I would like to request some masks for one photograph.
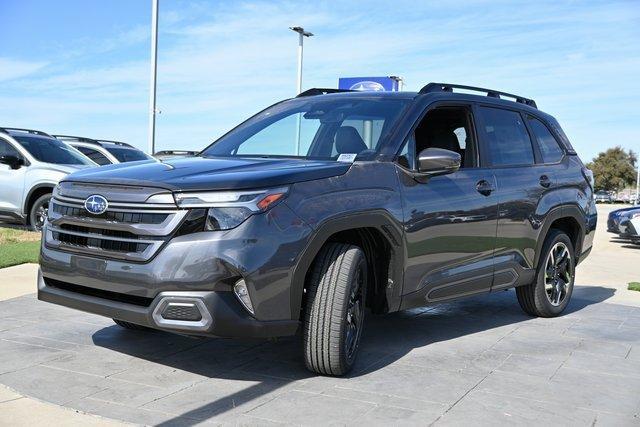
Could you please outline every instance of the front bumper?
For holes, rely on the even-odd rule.
[[[190,334],[232,337],[269,337],[295,334],[299,324],[299,304],[291,302],[293,268],[309,237],[311,230],[299,220],[285,204],[281,203],[266,213],[253,216],[233,230],[194,233],[172,238],[165,243],[149,261],[145,262],[100,257],[93,253],[85,253],[49,246],[45,240],[41,247],[40,262],[39,299],[93,313],[145,326]],[[153,311],[169,298],[185,299],[185,307],[173,306],[174,311],[180,313],[198,308],[202,318],[188,323],[163,322]],[[233,285],[240,279],[245,281],[254,309],[253,316],[244,308],[233,292]]]
[[[183,291],[161,292],[152,300],[148,306],[118,301],[90,293],[77,292],[79,287],[44,278],[40,270],[38,276],[38,299],[44,301],[152,328],[193,335],[228,337],[271,337],[293,335],[298,330],[299,322],[294,320],[270,321],[259,321],[247,314],[238,304],[232,292],[216,291]],[[162,318],[163,309],[171,300],[195,304],[202,315],[201,319],[192,321]]]

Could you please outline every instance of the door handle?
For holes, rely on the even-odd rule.
[[[495,189],[492,184],[485,180],[480,180],[476,185],[476,190],[481,194],[485,196],[489,196]]]
[[[539,182],[542,187],[547,188],[551,186],[552,182],[550,178],[546,175],[542,175],[540,178]]]

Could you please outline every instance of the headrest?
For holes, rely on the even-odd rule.
[[[347,153],[357,154],[369,148],[366,145],[357,130],[351,126],[342,126],[337,130],[335,138],[335,143],[336,151],[340,154]]]

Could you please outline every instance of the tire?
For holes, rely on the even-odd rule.
[[[29,218],[29,222],[30,228],[34,231],[41,231],[45,221],[48,212],[49,202],[53,194],[49,193],[39,197],[32,205],[30,209]]]
[[[364,307],[366,299],[367,271],[367,261],[364,253],[358,246],[342,243],[329,243],[324,246],[316,257],[308,279],[303,341],[305,364],[308,369],[318,374],[338,376],[346,374],[353,366],[355,361],[364,323]]]
[[[562,313],[570,301],[574,285],[575,273],[575,255],[573,245],[569,236],[560,230],[552,229],[549,233],[543,246],[536,273],[535,282],[529,285],[516,288],[517,299],[522,309],[529,315],[541,317],[555,317]],[[550,260],[552,248],[554,252],[554,259]]]
[[[112,319],[117,325],[123,328],[131,330],[148,330],[150,329],[144,326],[131,323],[116,319]]]

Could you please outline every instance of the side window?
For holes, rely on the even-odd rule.
[[[563,152],[554,136],[550,132],[548,129],[541,121],[534,117],[528,116],[528,122],[540,149],[542,159],[544,163],[555,163],[561,160],[563,156]]]
[[[74,147],[79,150],[83,154],[93,161],[99,165],[107,165],[112,163],[108,158],[98,151],[93,149],[81,146]]]
[[[415,138],[413,134],[412,134],[405,143],[402,149],[398,158],[398,163],[404,167],[408,169],[415,169]]]
[[[482,115],[483,129],[488,147],[489,158],[492,165],[497,166],[524,165],[529,165],[534,163],[534,158],[533,149],[529,135],[521,116],[518,112],[488,107],[479,107],[480,113]]]
[[[0,140],[0,156],[11,156],[22,157],[18,151],[11,145],[7,142],[1,139]]]
[[[467,107],[441,107],[428,112],[420,122],[411,136],[405,143],[397,161],[403,166],[411,169],[415,169],[415,160],[420,152],[428,148],[438,148],[445,149],[459,153],[461,157],[461,168],[467,168],[476,167],[476,144],[473,137],[471,115]]]

